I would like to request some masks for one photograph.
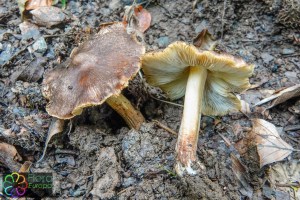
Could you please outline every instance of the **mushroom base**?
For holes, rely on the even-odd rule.
[[[184,105],[183,115],[180,128],[176,147],[177,159],[176,168],[176,172],[181,176],[185,170],[192,175],[196,173],[191,167],[192,162],[196,161],[196,156],[197,144],[200,126],[201,112],[203,93],[205,87],[205,83],[207,76],[207,71],[205,68],[197,67],[190,67],[189,77],[188,78],[185,96]]]
[[[124,95],[120,94],[117,96],[112,96],[107,99],[106,102],[112,108],[120,115],[121,115],[130,128],[133,128],[137,130],[139,129],[141,125],[145,120],[141,112],[135,109],[130,102]]]

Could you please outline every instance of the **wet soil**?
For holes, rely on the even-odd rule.
[[[247,193],[243,191],[240,183],[233,170],[231,156],[232,151],[218,134],[224,134],[232,143],[246,135],[246,127],[251,127],[248,117],[240,113],[234,113],[221,117],[202,116],[201,132],[199,137],[197,155],[202,167],[196,176],[177,177],[173,170],[176,136],[157,126],[152,120],[156,120],[178,132],[182,113],[182,107],[161,102],[151,97],[165,99],[164,95],[159,89],[148,86],[138,75],[123,93],[144,115],[147,121],[138,131],[129,129],[124,122],[111,108],[106,105],[85,109],[82,115],[68,121],[64,132],[55,136],[49,144],[45,158],[41,163],[36,163],[42,153],[51,119],[45,110],[46,100],[42,97],[40,88],[44,72],[56,67],[68,57],[74,47],[87,38],[89,34],[97,32],[99,25],[103,23],[121,20],[124,12],[124,6],[131,2],[123,0],[101,1],[68,1],[66,11],[70,18],[65,24],[51,28],[39,27],[40,35],[45,37],[47,49],[44,53],[35,52],[31,53],[25,47],[29,47],[35,36],[24,38],[20,30],[21,19],[16,1],[1,0],[0,6],[0,140],[15,146],[24,160],[33,161],[32,169],[36,171],[52,172],[54,176],[54,195],[61,198],[98,199],[247,199]],[[171,43],[178,40],[191,42],[203,28],[207,28],[220,42],[216,50],[240,57],[256,66],[250,82],[258,86],[240,96],[252,106],[263,98],[269,95],[268,91],[300,83],[300,44],[298,40],[300,36],[298,23],[291,24],[277,17],[287,1],[277,1],[276,5],[271,1],[250,0],[214,1],[180,1],[162,0],[160,1],[148,1],[144,4],[152,16],[151,28],[144,34],[147,51],[162,49]],[[299,124],[299,116],[291,110],[297,104],[297,99],[282,104],[268,111],[268,115],[263,115],[256,110],[256,115],[267,120],[283,130],[285,127]],[[256,168],[249,172],[249,184],[254,188],[258,189],[262,187],[263,171]],[[300,144],[288,138],[293,137],[299,139],[300,132],[294,131],[282,131],[282,138],[298,149]],[[9,170],[9,166],[1,165],[1,172]],[[267,198],[263,191],[256,199]],[[252,166],[248,160],[242,160],[246,166]],[[183,105],[183,99],[179,99],[175,102]],[[299,158],[299,153],[293,153],[293,158]],[[287,195],[280,199],[289,199]]]

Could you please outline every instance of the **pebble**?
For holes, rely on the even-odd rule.
[[[268,53],[262,53],[261,55],[261,59],[262,58],[264,63],[267,64],[268,64],[275,58],[273,56]]]
[[[161,48],[166,47],[169,43],[169,37],[165,36],[159,38],[155,41],[157,42],[159,47]]]
[[[289,55],[295,53],[295,50],[293,49],[285,48],[282,50],[282,54],[285,55]]]
[[[34,39],[38,39],[36,38],[40,37],[40,31],[38,30],[38,26],[36,26],[36,25],[26,21],[20,24],[19,25],[20,31],[21,29],[22,38],[23,40],[27,40],[32,38]]]
[[[44,38],[42,37],[40,38],[34,43],[32,47],[34,51],[35,52],[43,54],[46,52],[47,48],[47,44]]]
[[[124,178],[123,184],[122,182],[123,187],[125,187],[125,188],[135,184],[136,183],[136,179],[132,177],[128,177],[130,178]]]
[[[4,63],[10,59],[13,54],[14,50],[14,46],[13,48],[11,44],[8,44],[4,50],[0,55],[0,65],[4,64]]]
[[[69,155],[67,155],[57,154],[56,156],[55,154],[56,161],[59,163],[65,163],[71,166],[75,166],[75,161],[73,156]]]

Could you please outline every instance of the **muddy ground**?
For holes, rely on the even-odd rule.
[[[130,130],[119,116],[105,104],[101,106],[86,109],[83,114],[69,121],[63,133],[55,136],[51,141],[44,159],[41,163],[36,163],[42,153],[51,118],[45,111],[46,100],[42,97],[40,89],[43,73],[55,67],[69,56],[72,49],[91,32],[95,33],[100,24],[113,21],[121,21],[124,11],[123,7],[131,2],[123,0],[103,1],[68,1],[66,11],[70,17],[64,25],[50,28],[39,26],[40,35],[45,36],[47,47],[46,52],[29,52],[27,48],[37,35],[22,36],[19,26],[21,19],[16,1],[0,0],[0,140],[14,145],[24,160],[21,163],[27,160],[33,162],[31,170],[43,172],[52,172],[54,176],[54,195],[63,199],[71,198],[86,199],[239,199],[294,199],[288,193],[272,190],[265,181],[265,169],[255,169],[249,160],[243,160],[243,164],[249,167],[248,182],[256,194],[249,198],[232,169],[231,149],[227,147],[218,133],[225,135],[232,143],[241,138],[251,126],[248,118],[241,113],[234,113],[221,117],[202,116],[201,133],[198,143],[198,159],[204,166],[196,176],[186,176],[182,178],[175,175],[173,167],[176,137],[151,121],[156,120],[166,125],[177,132],[180,125],[182,111],[181,107],[164,103],[151,97],[164,99],[164,95],[158,89],[147,86],[138,75],[123,92],[144,115],[147,121],[139,131]],[[151,28],[144,34],[147,51],[162,49],[172,42],[179,40],[189,42],[205,27],[220,41],[216,49],[241,57],[249,63],[257,65],[249,82],[258,86],[241,95],[243,99],[252,105],[270,94],[267,92],[299,83],[300,60],[299,25],[288,18],[279,17],[288,1],[230,0],[201,1],[173,0],[148,1],[144,4],[152,16]],[[282,130],[286,127],[299,124],[299,116],[291,109],[300,104],[294,99],[271,109],[267,116],[255,111],[254,116],[266,119]],[[300,132],[294,131],[282,131],[282,138],[295,148],[299,148],[299,140]],[[295,151],[289,159],[298,159],[300,154]],[[11,167],[2,165],[0,171],[7,171]],[[175,102],[183,105],[183,98]]]

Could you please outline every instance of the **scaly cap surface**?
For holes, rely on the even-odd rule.
[[[127,33],[122,23],[114,23],[113,25],[104,27],[91,39],[82,44],[71,53],[70,62],[66,67],[57,68],[49,72],[44,76],[42,92],[45,98],[49,99],[46,109],[50,115],[61,119],[69,119],[81,113],[83,108],[94,105],[99,105],[112,95],[117,95],[127,86],[130,79],[134,77],[140,68],[141,62],[140,57],[145,51],[144,46],[138,42],[135,38]]]

